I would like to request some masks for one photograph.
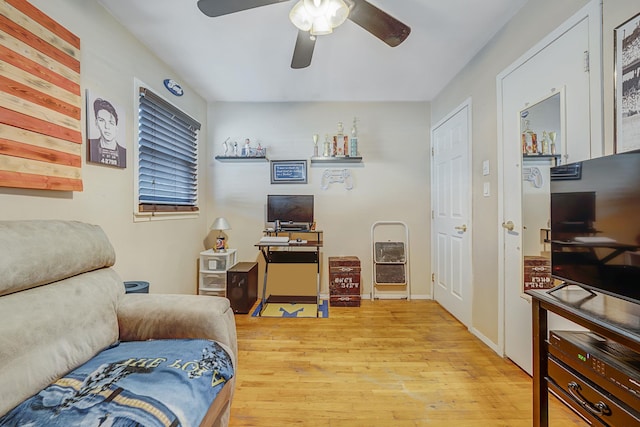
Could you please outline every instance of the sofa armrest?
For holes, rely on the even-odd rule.
[[[228,299],[214,296],[143,294],[123,294],[118,305],[118,318],[120,341],[138,341],[152,339],[173,339],[196,338],[215,340],[228,348],[235,366],[237,366],[237,341],[235,319]]]

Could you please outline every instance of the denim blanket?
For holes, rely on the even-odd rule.
[[[163,340],[119,343],[103,351],[86,363],[20,404],[0,419],[0,426],[90,426],[94,427],[145,426],[198,426],[213,401],[226,382],[234,376],[231,358],[217,342],[206,340],[187,339],[183,340]]]

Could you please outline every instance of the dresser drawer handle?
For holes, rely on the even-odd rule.
[[[580,405],[593,414],[601,416],[606,415],[610,415],[611,411],[607,404],[601,401],[595,404],[593,404],[586,400],[580,393],[581,387],[578,383],[572,381],[568,383],[568,389],[570,393],[576,400]]]

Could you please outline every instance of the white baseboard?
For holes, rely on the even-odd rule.
[[[474,328],[470,328],[469,331],[475,336],[479,339],[501,357],[505,357],[504,356],[500,351],[498,345],[493,342]]]

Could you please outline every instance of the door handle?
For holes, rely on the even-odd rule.
[[[463,233],[467,231],[467,227],[466,224],[461,225],[463,226],[458,226],[454,227],[455,230],[462,231]]]
[[[514,223],[512,221],[502,222],[502,227],[508,230],[509,231],[513,231],[515,227]]]

